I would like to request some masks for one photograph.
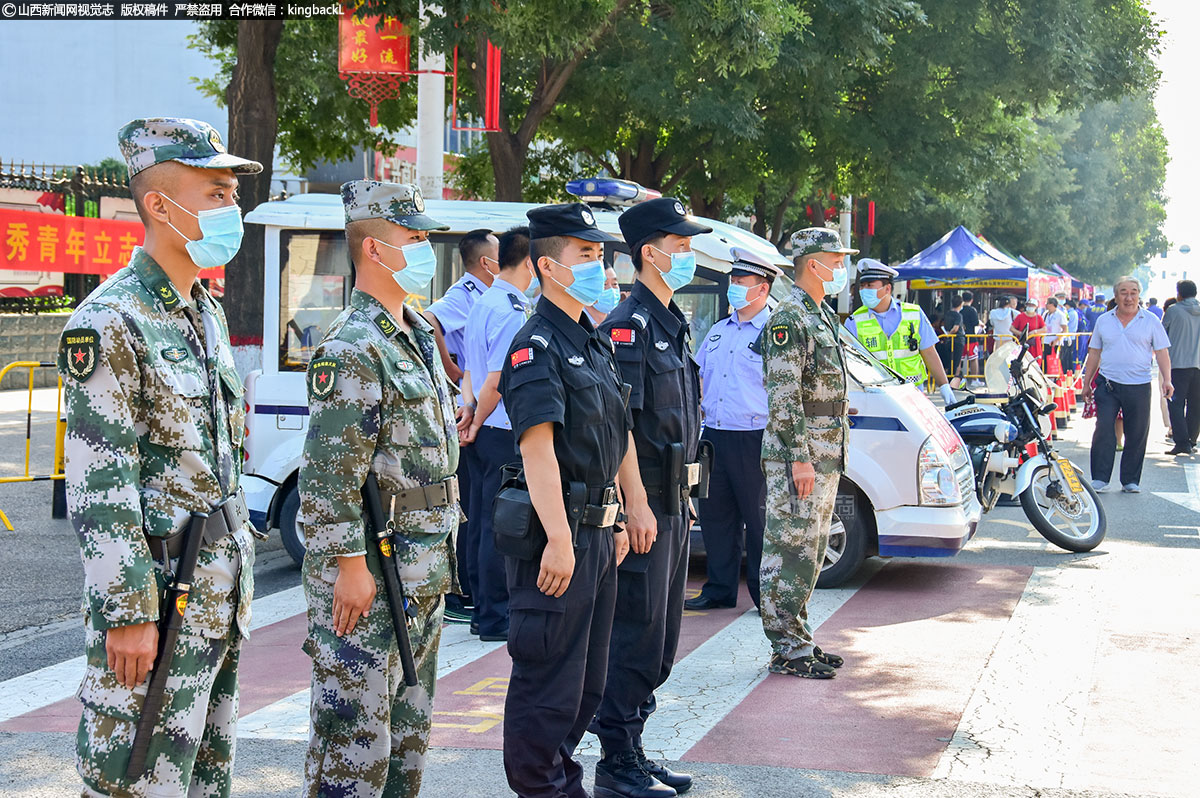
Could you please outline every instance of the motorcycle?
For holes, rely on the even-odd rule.
[[[946,417],[967,445],[975,473],[977,495],[984,512],[989,512],[1004,494],[1018,496],[1024,512],[1037,531],[1050,542],[1071,552],[1087,552],[1097,547],[1106,535],[1106,514],[1097,494],[1078,467],[1059,454],[1049,439],[1049,415],[1056,406],[1044,399],[1048,382],[1030,353],[1028,342],[1023,334],[1020,340],[999,345],[988,361],[986,377],[992,399],[983,402],[974,394],[945,408]],[[1020,458],[1029,443],[1036,444],[1037,454],[1022,462]]]

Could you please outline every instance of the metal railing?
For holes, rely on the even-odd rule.
[[[12,369],[23,368],[28,369],[28,395],[23,475],[19,476],[0,477],[0,484],[42,481],[55,481],[55,487],[52,511],[52,518],[62,518],[66,516],[65,499],[64,447],[66,423],[62,413],[62,379],[60,375],[57,382],[54,462],[52,474],[30,474],[33,398],[33,371],[37,368],[56,368],[56,363],[41,361],[16,361],[0,369],[0,383]],[[0,521],[10,532],[15,531],[6,514],[0,509]]]

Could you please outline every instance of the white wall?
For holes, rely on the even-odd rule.
[[[201,119],[213,125],[226,138],[227,114],[199,91],[189,78],[214,76],[216,66],[200,52],[187,47],[187,36],[197,29],[194,23],[185,21],[7,21],[0,26],[0,142],[0,160],[72,165],[97,162],[106,157],[121,158],[115,135],[124,124],[137,117],[177,116]]]

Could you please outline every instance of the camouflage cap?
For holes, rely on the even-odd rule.
[[[841,254],[858,254],[858,250],[844,246],[837,230],[825,227],[810,227],[798,231],[792,234],[790,241],[793,257],[822,252]]]
[[[450,230],[449,226],[439,222],[424,213],[425,205],[420,190],[416,185],[381,182],[372,180],[355,180],[343,184],[341,188],[346,223],[375,219],[384,219],[413,230]]]
[[[175,161],[194,167],[217,169],[229,169],[240,174],[253,174],[262,172],[262,163],[228,154],[218,132],[210,125],[201,121],[182,118],[146,118],[130,121],[118,132],[118,144],[127,164],[131,177],[152,166],[168,161]]]

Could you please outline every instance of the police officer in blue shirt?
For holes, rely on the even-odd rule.
[[[603,691],[617,588],[616,568],[630,545],[620,521],[616,480],[620,463],[627,457],[630,423],[609,340],[595,331],[583,309],[599,299],[604,282],[603,247],[612,237],[596,228],[591,211],[581,203],[540,207],[529,211],[532,257],[544,289],[533,315],[515,335],[501,372],[500,387],[520,450],[530,499],[546,538],[543,551],[530,557],[506,556],[509,591],[511,676],[504,709],[504,766],[510,788],[521,798],[586,798],[581,764],[572,756],[594,713]]]
[[[700,483],[699,369],[691,353],[689,322],[671,297],[693,279],[696,264],[690,237],[712,230],[688,217],[678,199],[666,197],[637,204],[622,213],[618,221],[637,275],[629,297],[617,305],[601,327],[613,343],[622,381],[630,385],[635,457],[627,458],[620,471],[632,551],[619,568],[617,609],[612,631],[607,686],[591,729],[600,739],[604,755],[596,769],[596,796],[638,798],[673,795],[689,788],[692,779],[645,757],[641,740],[643,726],[655,708],[654,691],[666,681],[675,660],[686,584],[691,516],[690,492]]]
[[[759,569],[764,541],[766,485],[760,462],[763,432],[767,421],[767,400],[762,358],[754,346],[769,315],[767,301],[773,281],[781,272],[775,265],[752,251],[734,248],[727,296],[732,313],[712,326],[696,353],[702,384],[703,439],[713,443],[715,454],[707,499],[700,501],[699,511],[707,565],[707,579],[699,595],[684,602],[686,610],[705,610],[736,605],[742,557],[744,530],[747,589],[755,605],[759,605]]]
[[[508,595],[503,558],[495,551],[490,510],[501,483],[501,468],[519,458],[510,422],[498,389],[502,367],[514,336],[527,320],[530,310],[529,289],[536,286],[529,255],[529,232],[527,227],[516,227],[500,235],[498,250],[500,268],[491,285],[471,309],[465,326],[466,362],[464,385],[468,385],[476,403],[471,423],[463,438],[474,452],[470,477],[473,507],[478,508],[478,540],[470,566],[475,579],[473,624],[476,632],[484,642],[506,640],[508,631]]]
[[[460,238],[458,249],[466,273],[422,313],[432,326],[444,368],[452,381],[461,386],[465,357],[464,328],[471,308],[491,284],[498,268],[498,240],[489,229],[475,229]],[[456,544],[459,581],[465,596],[446,595],[445,617],[448,622],[465,623],[472,618],[472,597],[475,591],[475,574],[470,564],[478,547],[480,514],[471,501],[470,473],[474,465],[474,449],[463,445],[457,472],[462,505],[467,521],[460,526]],[[473,412],[474,398],[459,395],[459,432],[461,436],[469,426]]]

